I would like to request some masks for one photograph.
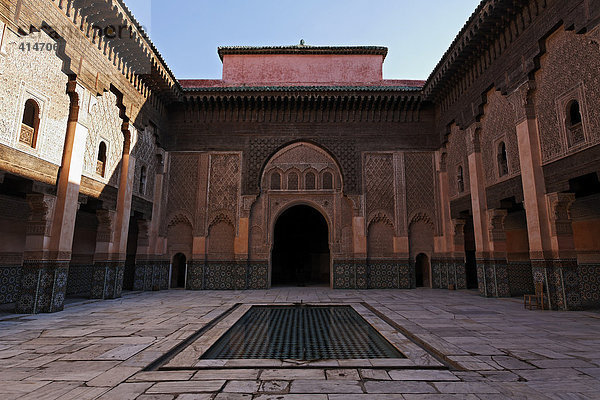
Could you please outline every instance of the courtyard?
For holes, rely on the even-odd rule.
[[[126,292],[123,298],[105,301],[71,300],[62,313],[35,315],[2,314],[0,321],[0,398],[5,399],[274,399],[282,400],[427,399],[589,399],[600,398],[600,314],[593,311],[579,312],[527,311],[518,298],[500,299],[483,298],[471,291],[413,290],[332,290],[322,286],[251,291],[195,291]],[[298,303],[316,305],[351,305],[374,327],[387,338],[397,336],[407,360],[366,359],[358,360],[320,360],[309,362],[286,360],[197,360],[204,349],[202,340],[215,339],[228,329],[227,321],[239,319],[251,304],[280,305]]]

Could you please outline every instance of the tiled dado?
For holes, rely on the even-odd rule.
[[[543,282],[545,291],[551,308],[561,310],[578,310],[582,308],[582,298],[580,290],[581,280],[579,274],[581,270],[578,268],[576,260],[532,260],[532,267],[534,282]]]
[[[69,268],[66,295],[69,297],[89,297],[91,293],[94,264],[70,264]]]
[[[466,272],[464,259],[433,259],[431,267],[432,275],[432,287],[439,289],[447,289],[450,285],[454,285],[456,289],[466,289]]]
[[[333,265],[334,270],[333,277],[333,289],[409,289],[414,287],[414,273],[409,264],[408,260],[371,260],[367,261],[355,260],[334,260]]]
[[[580,281],[579,285],[581,297],[581,308],[596,308],[600,307],[600,264],[580,264],[578,267],[578,273]]]
[[[521,296],[525,294],[529,294],[534,293],[533,276],[531,263],[528,261],[512,261],[508,263],[508,273],[511,296]]]
[[[69,266],[69,261],[36,261],[28,260],[23,263],[21,271],[21,282],[16,309],[16,313],[24,313],[31,314],[57,312],[63,309],[66,292]]]
[[[139,291],[166,290],[169,288],[169,273],[170,265],[169,261],[163,260],[146,260],[136,263],[134,281],[134,290]]]
[[[255,289],[266,289],[269,287],[268,272],[268,262],[262,262],[214,261],[192,261],[188,263],[187,274],[187,289],[194,290],[232,290]]]
[[[4,264],[0,265],[0,304],[3,304],[16,302],[18,294],[22,268],[21,263],[17,264]]]
[[[102,262],[96,262],[93,267],[92,283],[90,295],[90,298],[95,299],[113,299],[121,297],[124,272],[124,261],[104,261]]]

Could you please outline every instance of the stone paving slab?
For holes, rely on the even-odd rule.
[[[600,314],[593,312],[524,311],[520,302],[512,299],[486,299],[468,291],[420,290],[330,290],[326,288],[277,288],[272,290],[217,292],[170,291],[129,294],[122,299],[71,304],[62,313],[30,316],[13,315],[0,321],[0,399],[52,399],[229,400],[246,399],[273,400],[487,399],[600,399]],[[252,368],[238,360],[207,360],[202,369],[142,371],[151,363],[236,303],[253,304],[301,302],[317,304],[368,304],[417,338],[423,339],[437,356],[451,360],[459,370],[445,368],[423,369],[409,361],[401,368],[395,368],[389,360],[328,360],[310,363],[281,359],[274,365],[272,360],[256,361]],[[415,353],[424,351],[387,324],[372,319],[377,328],[400,343],[415,346]],[[213,333],[209,340],[215,341],[220,334]]]

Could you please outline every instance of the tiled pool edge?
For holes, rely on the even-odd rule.
[[[376,314],[360,303],[306,303],[306,305],[324,306],[350,306],[368,323],[407,358],[395,359],[352,359],[310,361],[261,359],[200,360],[200,356],[219,340],[222,335],[226,332],[253,306],[290,306],[296,303],[262,303],[240,304],[225,315],[219,315],[220,320],[215,323],[213,318],[203,329],[199,336],[196,331],[193,341],[189,337],[184,341],[186,345],[179,344],[177,353],[169,352],[170,357],[162,357],[162,361],[155,370],[175,370],[230,369],[259,368],[282,368],[286,369],[327,368],[416,369],[449,369],[448,364],[434,356]],[[182,354],[199,340],[203,339],[208,333],[211,338],[210,342],[197,343],[189,355]],[[193,359],[197,360],[193,365],[189,364]]]

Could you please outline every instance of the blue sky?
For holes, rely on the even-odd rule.
[[[124,0],[137,18],[148,29],[152,40],[178,79],[220,79],[222,66],[216,50],[220,46],[239,45],[262,46],[296,45],[303,38],[308,45],[368,45],[385,46],[390,49],[384,65],[384,79],[426,79],[461,28],[475,9],[480,0],[230,0]]]

